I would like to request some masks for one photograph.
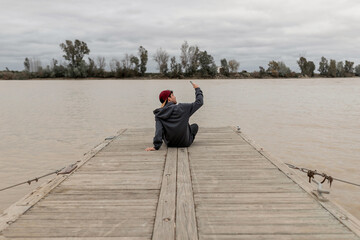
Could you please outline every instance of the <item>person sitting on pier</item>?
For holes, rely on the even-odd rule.
[[[168,147],[189,147],[193,142],[198,131],[198,125],[196,124],[189,125],[189,119],[203,104],[203,94],[198,84],[192,83],[195,90],[196,101],[192,103],[181,103],[177,104],[176,98],[171,90],[165,90],[160,93],[159,99],[162,104],[160,108],[154,110],[155,119],[156,125],[155,136],[153,140],[154,147],[145,148],[146,151],[154,151],[159,149],[164,141]]]

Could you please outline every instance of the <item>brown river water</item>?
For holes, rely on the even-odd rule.
[[[64,167],[81,159],[84,154],[107,137],[114,135],[120,128],[135,128],[154,127],[153,109],[159,107],[158,94],[163,89],[172,89],[179,102],[192,102],[194,98],[194,91],[188,80],[58,80],[44,81],[0,81],[0,188],[30,179]],[[204,106],[190,118],[201,126],[240,126],[243,132],[269,153],[282,161],[326,173],[334,177],[360,183],[360,77],[359,78],[333,79],[219,80],[197,80],[204,93]],[[333,199],[358,218],[360,218],[360,188],[334,181],[330,195]],[[44,182],[40,182],[0,192],[0,212]],[[153,139],[148,139],[150,147]]]

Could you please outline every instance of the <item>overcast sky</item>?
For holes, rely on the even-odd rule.
[[[296,62],[300,55],[315,62],[317,68],[321,55],[338,61],[350,60],[360,65],[360,0],[354,0],[215,0],[143,0],[108,0],[60,1],[38,0],[0,0],[0,70],[8,69],[23,70],[24,57],[39,59],[45,67],[53,57],[62,61],[62,54],[59,44],[65,41],[78,39],[86,42],[90,50],[90,57],[105,56],[108,64],[112,58],[122,59],[126,53],[135,55],[140,44],[149,51],[148,71],[156,71],[152,57],[158,47],[164,49],[172,56],[179,58],[181,45],[186,39],[190,45],[197,45],[201,50],[205,50],[214,57],[216,64],[220,66],[220,58],[234,59],[240,62],[240,70],[257,71],[260,65],[266,67],[269,60],[284,61],[293,71],[299,71]]]

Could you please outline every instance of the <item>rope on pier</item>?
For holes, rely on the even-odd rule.
[[[331,188],[331,185],[334,180],[345,183],[360,187],[360,184],[355,183],[340,179],[332,177],[324,173],[319,173],[315,170],[311,170],[306,168],[300,168],[294,165],[288,163],[284,163],[290,168],[295,169],[300,171],[306,173],[309,178],[309,181],[311,184],[311,180],[314,179],[315,174],[324,178],[322,182],[320,183],[324,183],[327,179]]]
[[[28,184],[30,185],[33,182],[38,182],[39,179],[49,176],[53,174],[58,174],[56,175],[63,174],[67,174],[73,171],[77,166],[76,164],[71,164],[70,166],[64,167],[60,169],[46,174],[39,177],[36,177],[32,179],[16,184],[0,189],[0,191],[2,191],[16,187],[27,183]]]

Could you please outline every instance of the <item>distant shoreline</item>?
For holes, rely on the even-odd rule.
[[[158,80],[175,80],[173,81],[180,80],[246,80],[250,79],[255,80],[259,79],[270,80],[291,79],[295,80],[312,79],[347,79],[360,78],[360,76],[346,77],[331,77],[316,76],[312,77],[293,77],[285,78],[287,77],[275,78],[270,78],[272,77],[264,78],[245,77],[243,78],[232,78],[226,77],[220,78],[222,77],[216,78],[175,78],[153,77],[145,77],[123,78],[70,78],[42,78],[20,79],[0,79],[0,81],[68,81],[85,81],[94,80],[98,81],[105,80],[111,80],[118,81],[127,80],[125,81],[131,80],[135,81]]]

